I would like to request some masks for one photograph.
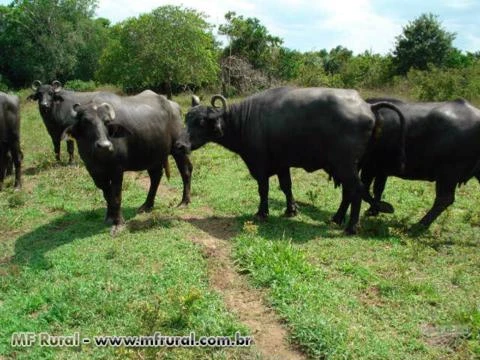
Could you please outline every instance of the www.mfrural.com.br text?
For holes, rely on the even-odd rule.
[[[253,345],[253,339],[249,336],[243,336],[238,332],[231,336],[198,336],[193,332],[186,336],[167,336],[157,332],[152,335],[146,336],[98,336],[86,337],[77,332],[71,335],[54,335],[44,332],[40,333],[26,332],[18,332],[11,335],[11,345],[14,347],[29,347],[33,346],[50,347],[78,347],[84,345],[92,345],[98,347],[136,347],[140,348],[155,347],[247,347]]]

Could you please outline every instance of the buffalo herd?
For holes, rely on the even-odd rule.
[[[369,203],[368,215],[394,211],[393,206],[381,199],[388,176],[435,182],[436,196],[432,207],[417,225],[424,230],[454,201],[456,187],[475,177],[480,182],[480,111],[465,100],[428,103],[408,103],[392,98],[372,98],[363,100],[356,90],[321,88],[298,88],[284,87],[266,90],[229,106],[222,95],[213,96],[209,105],[201,105],[198,96],[192,96],[192,106],[185,117],[185,128],[179,104],[149,90],[134,96],[120,96],[106,92],[77,92],[65,90],[58,81],[43,85],[38,79],[32,83],[33,94],[28,97],[37,101],[40,114],[53,143],[56,159],[60,161],[60,142],[66,139],[69,162],[73,161],[75,139],[81,157],[96,186],[102,190],[107,205],[106,222],[112,224],[112,235],[122,226],[121,198],[123,171],[148,170],[150,186],[146,200],[137,211],[146,213],[153,208],[155,196],[163,173],[169,176],[168,156],[172,155],[183,180],[183,194],[180,206],[189,204],[192,168],[188,153],[211,141],[219,144],[240,156],[257,183],[260,202],[255,218],[264,219],[269,215],[269,177],[276,175],[286,199],[286,216],[295,216],[298,209],[292,193],[291,167],[302,168],[309,172],[323,169],[342,189],[342,201],[332,220],[341,225],[350,206],[350,215],[345,231],[349,234],[356,233],[362,199]],[[11,163],[15,166],[15,188],[21,187],[20,113],[18,97],[0,93],[0,190]],[[373,197],[369,192],[373,182]]]

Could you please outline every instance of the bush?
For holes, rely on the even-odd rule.
[[[342,88],[344,85],[340,74],[329,75],[324,71],[323,65],[312,63],[305,63],[300,66],[299,75],[295,82],[297,85],[305,87],[323,87]]]
[[[95,91],[97,87],[97,84],[92,80],[88,81],[76,80],[70,80],[72,81],[67,81],[65,84],[65,88],[67,88],[76,91],[81,91],[85,92],[90,91]]]
[[[466,67],[462,69],[446,69],[430,66],[428,71],[410,70],[408,73],[407,78],[413,91],[414,96],[419,100],[424,101],[440,101],[453,100],[459,98],[464,98],[471,101],[479,97],[480,91],[480,63],[478,61],[471,66]]]
[[[354,88],[383,88],[387,84],[391,82],[392,76],[392,61],[390,57],[384,57],[380,55],[366,52],[364,54],[351,58],[343,65],[341,74],[342,81],[345,87]]]
[[[0,91],[5,92],[7,92],[9,87],[8,86],[3,76],[0,73]]]

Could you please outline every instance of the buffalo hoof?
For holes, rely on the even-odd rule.
[[[190,200],[183,200],[176,206],[179,208],[183,208],[188,206],[190,202]]]
[[[296,208],[292,209],[286,209],[284,215],[285,217],[289,218],[297,216],[298,212]]]
[[[148,206],[150,205],[143,204],[137,211],[138,214],[144,213],[148,213],[152,211],[153,210],[153,206]]]
[[[346,227],[345,230],[344,229],[346,235],[353,235],[357,234],[357,230],[356,226],[351,226],[353,227]]]
[[[119,225],[114,225],[111,227],[110,234],[113,237],[117,236],[119,234],[125,229],[125,225],[123,224],[117,224]]]
[[[419,235],[423,233],[427,230],[428,230],[428,226],[420,222],[412,226],[409,231],[410,235],[414,236]]]
[[[386,213],[394,213],[394,208],[390,203],[383,201],[379,201],[377,204],[377,208],[379,212]]]
[[[120,225],[124,224],[124,220],[122,216],[121,216],[118,218],[112,217],[114,216],[109,216],[107,215],[104,221],[106,225]]]
[[[373,216],[378,216],[379,212],[378,208],[376,208],[371,206],[365,213],[367,216],[375,217]]]
[[[342,225],[343,224],[345,219],[344,216],[343,216],[336,214],[332,217],[332,219],[331,220],[338,225]]]
[[[262,222],[266,221],[268,217],[268,213],[261,212],[257,212],[254,216],[255,220]]]

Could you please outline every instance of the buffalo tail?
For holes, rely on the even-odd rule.
[[[400,172],[404,174],[406,163],[406,134],[407,130],[405,117],[404,116],[398,107],[393,104],[389,102],[381,101],[383,102],[378,102],[374,104],[370,105],[372,111],[375,115],[376,119],[376,125],[379,118],[378,110],[382,108],[388,108],[394,111],[398,114],[400,121],[401,130],[400,149],[400,155],[399,160]],[[377,132],[377,124],[375,127],[375,132]]]
[[[168,180],[170,180],[170,174],[171,176],[169,162],[168,157],[166,157],[164,162],[163,167],[165,171],[165,174]]]

